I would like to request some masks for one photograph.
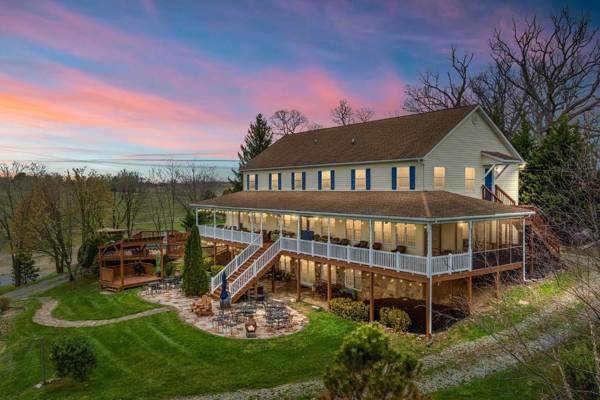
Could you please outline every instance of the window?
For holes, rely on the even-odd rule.
[[[374,241],[385,244],[392,244],[393,240],[392,239],[392,226],[390,222],[386,222],[376,221],[374,224]]]
[[[271,176],[271,183],[270,188],[273,190],[277,190],[279,187],[279,174],[275,173],[272,173]]]
[[[434,167],[434,189],[437,190],[444,190],[445,186],[445,167]]]
[[[346,220],[346,238],[352,241],[356,242],[361,240],[361,229],[362,221],[358,220]]]
[[[257,175],[255,174],[251,174],[249,175],[248,186],[247,190],[256,190],[256,179]]]
[[[345,287],[357,290],[361,290],[362,288],[362,278],[361,271],[359,270],[354,270],[346,267],[345,272]]]
[[[295,172],[294,175],[294,189],[297,190],[303,190],[302,181],[302,172]]]
[[[283,220],[284,226],[284,230],[289,231],[296,232],[297,228],[297,217],[290,215],[284,215],[284,222]]]
[[[355,184],[356,190],[366,190],[366,170],[364,169],[357,169],[355,173]]]
[[[409,247],[414,247],[416,243],[416,225],[412,224],[396,223],[396,243],[400,245],[411,246]]]
[[[410,188],[410,176],[409,167],[398,167],[397,170],[397,186],[399,190],[409,190]]]
[[[329,190],[331,187],[331,171],[322,171],[322,189],[325,190]]]
[[[331,236],[335,236],[335,219],[333,218],[323,218],[319,220],[320,224],[320,230],[319,234],[323,236],[326,236],[330,231]]]
[[[475,168],[471,167],[466,167],[465,170],[465,191],[468,192],[472,192],[474,191],[475,183]]]

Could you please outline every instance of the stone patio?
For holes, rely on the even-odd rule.
[[[181,319],[185,322],[192,325],[197,328],[212,334],[225,337],[243,339],[247,339],[245,331],[244,322],[222,331],[218,330],[214,325],[212,316],[204,317],[200,317],[191,311],[191,304],[199,298],[193,297],[189,298],[184,296],[179,290],[172,289],[156,294],[151,294],[147,292],[140,292],[140,297],[147,301],[171,307],[176,309]],[[292,318],[292,322],[288,328],[276,329],[269,327],[266,323],[264,308],[258,305],[254,318],[257,324],[256,338],[272,338],[291,334],[301,331],[308,323],[308,318],[301,313],[293,309],[288,306],[287,308]],[[213,300],[212,305],[213,313],[217,314],[220,310],[218,301]],[[234,308],[242,303],[238,303],[231,306]]]

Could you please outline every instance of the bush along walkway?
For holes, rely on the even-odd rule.
[[[33,318],[34,322],[41,325],[46,326],[62,328],[75,328],[94,327],[112,324],[144,317],[170,311],[174,310],[169,307],[164,307],[156,308],[137,313],[132,314],[117,318],[101,320],[83,320],[75,321],[58,319],[52,316],[52,312],[58,304],[57,300],[45,297],[40,297],[39,299],[42,304],[41,308],[37,310]]]

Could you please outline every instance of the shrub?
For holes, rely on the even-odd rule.
[[[192,229],[186,243],[184,257],[183,286],[183,291],[186,296],[200,296],[208,292],[209,286],[209,280],[208,273],[203,264],[202,251],[200,243],[200,238],[197,229]]]
[[[213,276],[217,274],[222,270],[224,269],[224,266],[222,265],[214,265],[212,266],[211,267],[211,273]]]
[[[382,307],[380,311],[380,320],[382,324],[397,331],[402,332],[406,332],[411,324],[411,320],[408,314],[404,311],[400,309],[386,307]]]
[[[346,298],[335,298],[330,301],[330,311],[335,314],[343,318],[355,321],[366,321],[368,318],[368,310],[367,305],[360,301],[354,301],[350,299]]]
[[[91,345],[87,339],[79,336],[61,336],[52,346],[50,352],[50,359],[54,364],[59,377],[64,377],[69,376],[78,381],[86,381],[97,364],[96,358]]]
[[[165,264],[165,272],[164,270],[165,276],[169,277],[173,276],[176,269],[177,269],[178,265],[176,262],[172,261],[171,261]]]
[[[328,367],[324,376],[325,398],[330,399],[346,399],[350,400],[369,399],[384,399],[413,400],[422,399],[415,381],[420,370],[418,361],[407,355],[400,353],[391,346],[389,338],[375,322],[358,328],[344,339],[341,347]]]
[[[4,313],[5,312],[9,309],[10,305],[10,298],[6,297],[0,297],[0,314]]]

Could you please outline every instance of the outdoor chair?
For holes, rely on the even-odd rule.
[[[366,241],[361,241],[357,244],[353,246],[355,247],[360,248],[368,248],[369,246],[368,242]]]
[[[350,245],[350,241],[348,239],[344,238],[343,240],[342,238],[339,244],[343,246],[347,246]]]
[[[319,241],[321,240],[321,236],[317,234],[315,234],[313,238],[314,241]]]
[[[335,237],[331,239],[331,243],[334,244],[340,244],[341,240],[340,238],[336,237]]]
[[[382,248],[382,244],[378,242],[374,242],[372,246],[373,250],[381,250]]]
[[[402,245],[397,245],[395,249],[391,250],[391,252],[406,253],[406,246]]]

